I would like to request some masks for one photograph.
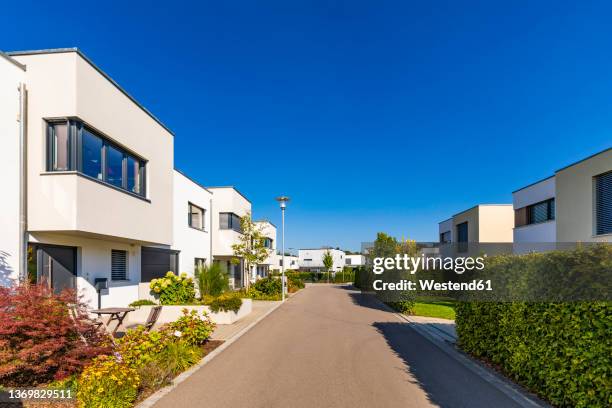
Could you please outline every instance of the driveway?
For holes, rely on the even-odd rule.
[[[155,408],[198,407],[285,407],[431,407],[519,407],[517,403],[462,364],[445,353],[399,318],[385,309],[373,297],[339,286],[315,285],[301,291],[231,345],[219,355],[157,402]]]

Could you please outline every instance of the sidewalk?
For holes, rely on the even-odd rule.
[[[455,321],[446,319],[430,317],[406,315],[402,315],[402,317],[418,330],[422,330],[437,339],[450,343],[456,343],[457,338],[455,325]]]
[[[226,341],[230,339],[264,315],[269,311],[281,303],[280,301],[260,301],[254,300],[252,304],[252,312],[248,315],[234,324],[228,325],[218,325],[211,337],[212,340],[221,340]]]

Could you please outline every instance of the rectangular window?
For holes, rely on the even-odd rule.
[[[555,218],[555,199],[553,198],[540,202],[515,210],[515,227],[540,223],[556,219]]]
[[[609,172],[595,177],[595,219],[596,223],[595,228],[596,235],[608,234],[612,234],[612,172]]]
[[[67,122],[49,123],[48,134],[48,171],[67,171],[72,169],[71,162],[71,146],[69,134],[69,128]]]
[[[468,222],[464,222],[462,223],[457,225],[457,243],[458,241],[457,250],[459,252],[466,252],[468,249]]]
[[[273,241],[272,239],[266,237],[264,240],[263,244],[265,248],[267,248],[272,249],[272,245]]]
[[[220,217],[219,222],[220,224],[219,229],[231,229],[237,232],[242,233],[240,222],[240,217],[233,213],[219,213]]]
[[[190,203],[188,205],[188,223],[190,227],[201,230],[204,230],[204,220],[205,210]]]
[[[121,250],[114,250],[114,248],[111,252],[111,280],[118,281],[127,280],[127,264],[128,256],[127,251]]]
[[[445,232],[440,234],[440,243],[450,243],[451,241],[451,231],[447,231]]]
[[[103,159],[103,140],[99,137],[88,131],[83,129],[81,136],[81,171],[88,176],[101,180],[103,179],[102,169]]]
[[[146,162],[109,140],[80,121],[72,120],[59,122],[49,122],[48,126],[47,149],[47,171],[77,171],[82,174],[100,181],[141,196],[145,196],[145,176]]]
[[[351,265],[352,261],[351,258],[347,258],[346,261],[346,265]]]

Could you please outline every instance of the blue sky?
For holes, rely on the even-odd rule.
[[[175,166],[206,185],[234,185],[252,200],[255,218],[267,218],[280,226],[280,212],[273,198],[283,192],[293,198],[287,211],[287,247],[339,246],[353,250],[382,231],[419,240],[437,240],[437,222],[476,203],[510,203],[512,191],[548,175],[557,169],[612,145],[612,7],[604,2],[462,2],[356,1],[197,2],[173,1],[164,6],[151,7],[149,2],[104,2],[104,7],[80,3],[12,1],[4,5],[0,21],[0,50],[78,47],[175,132]]]

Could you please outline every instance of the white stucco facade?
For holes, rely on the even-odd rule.
[[[345,266],[350,267],[357,267],[365,265],[365,256],[360,254],[346,254],[345,257]]]
[[[3,198],[0,202],[0,225],[2,226],[0,236],[0,285],[6,286],[17,280],[20,267],[19,255],[20,229],[19,225],[20,213],[19,209],[20,205],[19,197],[20,193],[20,167],[19,163],[20,151],[20,86],[25,80],[25,68],[9,57],[1,53],[0,58],[0,172],[2,179]]]
[[[266,277],[270,271],[274,269],[276,260],[277,236],[277,227],[268,220],[261,220],[254,223],[260,228],[262,233],[267,239],[265,244],[268,247],[269,255],[263,262],[254,267],[251,273],[251,280],[254,280],[258,278]]]
[[[329,251],[332,255],[334,261],[332,269],[335,272],[341,271],[344,267],[346,254],[342,251],[337,249],[300,249],[298,252],[298,261],[300,270],[303,270],[325,272],[325,267],[323,263],[323,256],[326,251]]]
[[[190,276],[194,276],[196,265],[211,263],[211,230],[212,220],[211,207],[213,194],[208,190],[177,170],[174,170],[173,239],[172,248],[179,251],[179,264],[180,272],[186,273]],[[194,220],[191,226],[189,214],[190,205],[197,207],[194,211],[203,210],[203,220]]]
[[[285,271],[290,270],[299,270],[299,257],[294,255],[285,255],[284,260],[285,258]],[[271,270],[281,271],[282,269],[283,255],[277,252],[274,256],[274,262]]]
[[[552,243],[556,241],[556,220],[555,219],[540,223],[517,226],[513,227],[513,241],[515,244],[515,252],[523,252],[524,248],[520,245],[523,243]],[[550,199],[555,199],[555,177],[553,176],[533,184],[517,191],[513,192],[513,207],[514,211]],[[529,249],[529,246],[524,247]]]

